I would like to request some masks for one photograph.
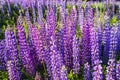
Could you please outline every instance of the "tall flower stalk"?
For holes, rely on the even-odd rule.
[[[93,70],[92,74],[93,80],[102,80],[103,79],[102,72],[102,66],[101,65],[102,61],[100,60],[99,53],[100,55],[99,46],[98,35],[97,30],[93,27],[91,30],[92,34],[91,32],[91,59]]]
[[[18,80],[22,79],[22,75],[21,71],[20,60],[19,59],[17,45],[16,36],[15,36],[12,28],[8,27],[5,32],[6,48],[8,48],[10,55],[10,60],[14,61],[15,66],[15,70],[16,69],[19,76]]]
[[[77,37],[75,36],[77,35],[73,36],[73,51],[72,55],[73,59],[73,70],[74,74],[79,74],[80,72],[80,50]]]
[[[17,29],[18,42],[20,47],[20,52],[23,64],[23,65],[27,71],[31,76],[35,76],[35,69],[32,57],[30,53],[30,49],[28,44],[26,40],[26,36],[24,30],[24,28],[20,22],[22,21],[20,20],[22,17],[21,15],[18,20]]]
[[[113,26],[110,32],[110,45],[109,58],[107,69],[106,80],[115,80],[115,64],[116,58],[115,60],[116,55],[117,45],[117,39],[116,35],[117,31],[117,28]]]

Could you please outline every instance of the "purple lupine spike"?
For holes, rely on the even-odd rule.
[[[15,36],[12,28],[8,27],[5,32],[5,35],[6,47],[9,51],[10,55],[10,60],[13,60],[15,63],[16,68],[19,74],[19,77],[22,78],[22,74],[21,69],[20,62],[18,54],[17,44],[16,40],[16,36]]]
[[[83,23],[82,36],[82,64],[87,63],[85,62],[90,62],[90,32],[88,24],[87,26],[87,22],[86,18],[83,19]]]
[[[73,51],[72,55],[73,59],[73,70],[74,74],[79,74],[80,72],[80,51],[78,41],[76,35],[74,35],[73,38]]]
[[[27,9],[27,10],[25,14],[26,14],[26,18],[25,16],[27,23],[28,26],[32,26],[30,19],[30,16],[28,8]]]
[[[36,22],[36,18],[35,5],[36,1],[35,0],[31,2],[32,9],[33,19],[34,24]]]
[[[117,28],[118,27],[114,26],[111,28],[110,35],[110,45],[109,54],[115,54],[116,56],[117,50],[117,43],[118,45],[117,36]]]
[[[12,60],[7,62],[7,67],[9,78],[11,80],[21,80],[17,69],[16,68],[15,62]]]
[[[70,24],[71,32],[71,36],[74,36],[76,33],[77,20],[77,12],[75,6],[73,6],[70,14],[70,21],[71,19]]]
[[[43,48],[41,38],[40,32],[39,31],[36,26],[32,25],[33,26],[29,26],[29,33],[30,37],[32,40],[33,45],[36,52],[36,56],[39,62],[39,63],[44,60],[43,55],[43,50],[42,52]]]
[[[116,34],[117,30],[116,27],[112,27],[110,34],[110,45],[109,58],[107,69],[106,80],[115,80],[115,63],[116,59],[115,61],[116,54],[116,50],[117,48],[116,44],[117,46]]]
[[[7,57],[8,52],[7,54],[7,48],[5,47],[6,45],[5,44],[5,40],[1,40],[3,41],[0,41],[0,61],[4,71],[5,69],[6,71],[6,67]]]
[[[81,6],[79,6],[79,16],[78,23],[80,26],[81,32],[82,30],[83,24],[83,20],[84,14],[83,10]]]
[[[59,80],[60,79],[59,76],[58,71],[59,65],[57,65],[58,60],[59,61],[58,57],[59,58],[57,50],[56,39],[55,41],[55,36],[54,35],[50,37],[51,41],[50,42],[51,46],[50,47],[50,54],[49,52],[50,56],[51,61],[50,59],[51,63],[51,67],[52,75],[53,80],[57,80],[55,79]],[[59,64],[60,64],[60,63],[59,62]]]
[[[72,46],[70,42],[71,37],[70,34],[70,28],[68,28],[67,22],[65,26],[63,26],[63,33],[64,47],[64,56],[65,64],[67,67],[69,72],[72,66],[72,59],[71,61],[72,57],[72,54],[71,56],[72,52]],[[69,15],[66,20],[69,20],[70,22]]]
[[[68,80],[67,75],[68,75],[67,70],[65,66],[62,66],[61,69],[60,73],[61,77],[60,75],[60,80]]]
[[[119,80],[120,80],[120,60],[119,60],[116,65],[116,79]]]
[[[87,18],[89,27],[94,27],[94,19],[93,10],[91,6],[89,7],[87,7],[87,11],[86,18]]]
[[[18,41],[20,48],[20,52],[23,64],[23,65],[27,71],[31,76],[35,76],[35,69],[34,64],[32,58],[30,54],[30,49],[26,40],[25,32],[24,31],[24,27],[21,25],[17,25],[17,31]]]
[[[91,32],[91,60],[94,72],[93,73],[93,77],[95,80],[99,79],[97,80],[102,80],[102,72],[101,61],[99,57],[99,52],[100,54],[99,47],[99,39],[98,41],[99,37],[98,39],[98,34],[97,30],[93,27],[91,30],[92,34]],[[98,71],[96,71],[97,69],[98,67]]]
[[[107,80],[115,80],[115,59],[110,58],[108,62],[107,70],[106,79]],[[110,56],[112,56],[111,53]]]
[[[46,56],[45,57],[46,57],[46,65],[47,65],[47,70],[48,70],[48,73],[50,78],[51,77],[51,78],[59,77],[56,75],[57,73],[56,72],[54,77],[54,74],[53,74],[55,71],[57,69],[55,68],[55,70],[53,72],[52,69],[54,69],[54,66],[51,65],[52,64],[52,61],[55,61],[53,62],[53,65],[55,65],[56,68],[56,65],[54,64],[54,62],[56,62],[56,58],[54,56],[55,56],[55,52],[56,52],[54,49],[53,50],[51,49],[52,48],[51,46],[55,47],[56,45],[54,45],[54,43],[52,41],[51,38],[52,38],[52,36],[55,36],[55,30],[56,30],[56,16],[55,13],[52,7],[51,6],[49,12],[47,13],[47,17],[46,20],[47,20],[47,29],[46,29],[46,40],[49,40],[47,41],[47,49],[46,49],[46,54],[45,54]],[[55,52],[53,52],[53,55],[52,55],[52,51],[55,51]],[[54,59],[52,59],[52,61],[51,60],[52,57],[54,57]],[[53,41],[55,41],[54,39]],[[55,60],[54,60],[55,59]]]
[[[92,34],[91,32],[91,61],[93,69],[93,73],[92,74],[93,80],[102,80],[103,79],[102,72],[102,66],[101,65],[102,61],[100,60],[99,53],[100,53],[99,48],[98,38],[98,34],[97,30],[93,27],[91,30]]]
[[[63,34],[62,30],[58,30],[58,32],[56,32],[56,40],[57,50],[58,54],[57,55],[57,60],[59,61],[56,62],[58,66],[58,70],[57,68],[58,72],[59,76],[58,74],[59,78],[60,76],[61,67],[64,65],[65,65],[64,60],[64,46],[63,42],[64,44],[63,38]]]
[[[56,26],[56,16],[55,12],[51,6],[50,9],[48,12],[46,20],[47,20],[47,35],[50,36],[54,34],[55,34]]]
[[[61,24],[62,28],[65,26],[67,14],[66,13],[66,2],[65,1],[61,1],[60,13],[61,19]]]
[[[41,22],[43,17],[42,10],[42,8],[41,1],[38,1],[37,3],[38,15],[38,22]]]
[[[104,32],[103,33],[103,37],[104,49],[104,56],[106,56],[105,60],[106,58],[107,60],[103,61],[106,63],[108,59],[109,53],[110,47],[109,49],[110,45],[110,23],[108,22],[109,23],[105,23]]]
[[[90,73],[90,66],[88,62],[84,64],[84,80],[91,80]]]

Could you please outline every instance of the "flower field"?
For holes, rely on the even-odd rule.
[[[93,0],[89,1],[85,0],[0,0],[0,80],[120,80],[120,1],[114,0]]]

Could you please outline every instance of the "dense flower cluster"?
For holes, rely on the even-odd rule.
[[[106,6],[96,5],[97,3],[89,2],[85,2],[78,0],[50,0],[5,0],[7,1],[0,0],[0,4],[2,16],[2,20],[4,21],[4,14],[7,13],[8,19],[4,24],[10,24],[10,26],[4,27],[3,32],[5,29],[5,39],[1,40],[0,41],[0,75],[1,71],[8,71],[9,80],[25,80],[28,78],[27,80],[71,80],[104,80],[102,79],[111,80],[120,80],[120,62],[119,58],[120,50],[120,7],[119,5],[118,17],[114,16],[117,11],[115,11],[116,8],[113,2],[112,9],[109,0],[106,1]],[[13,18],[12,14],[16,14],[12,9],[14,6],[16,10],[19,10],[17,18]],[[14,19],[16,22],[12,22]],[[4,10],[4,8],[7,9],[9,10]],[[1,75],[0,76],[0,80],[4,78],[1,79]],[[10,23],[8,20],[11,20]],[[7,8],[5,6],[6,3]],[[1,17],[0,20],[1,22]],[[0,30],[1,32],[1,27]]]

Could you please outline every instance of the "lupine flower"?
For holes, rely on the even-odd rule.
[[[57,63],[59,60],[58,52],[57,51],[57,47],[55,39],[55,36],[51,36],[50,38],[51,38],[50,44],[51,42],[50,50],[50,54],[49,52],[50,56],[51,61],[50,59],[51,62],[51,66],[52,76],[53,80],[57,80],[55,79],[59,80],[59,76],[58,72],[59,68],[58,70],[59,66]],[[59,64],[60,64],[60,63],[59,62]]]
[[[98,37],[98,33],[97,33],[95,28],[93,27],[91,30],[92,34],[91,32],[91,59],[93,70],[92,77],[93,75],[93,80],[102,80],[103,76],[102,78],[102,68],[101,64],[102,62],[99,57],[99,51],[100,53],[99,48]]]
[[[118,27],[114,26],[111,28],[110,35],[110,47],[109,54],[115,54],[116,56],[117,50],[117,43],[118,45],[117,36],[117,28]]]
[[[41,37],[40,33],[36,26],[32,25],[33,26],[29,26],[29,33],[30,37],[32,40],[33,45],[36,52],[36,56],[39,61],[39,62],[43,61],[43,53],[42,49],[43,49],[41,38]]]
[[[109,58],[107,69],[106,80],[115,80],[115,63],[116,51],[117,47],[116,44],[117,46],[116,34],[117,30],[116,27],[112,27],[110,34],[110,45]]]
[[[60,75],[60,80],[68,80],[67,75],[68,75],[67,70],[65,66],[62,66],[61,69],[60,73],[61,77]]]
[[[23,64],[23,65],[27,71],[31,76],[35,76],[35,68],[33,63],[32,56],[30,54],[30,49],[26,40],[25,32],[24,31],[24,27],[20,24],[19,23],[19,18],[18,20],[17,30],[18,42],[20,47],[20,51]]]
[[[105,64],[108,60],[108,58],[110,47],[109,49],[110,45],[109,47],[110,43],[110,23],[109,22],[105,23],[103,35],[103,39],[104,47],[104,57],[105,55],[107,60],[105,60]]]
[[[76,35],[74,35],[73,38],[73,54],[72,52],[73,60],[73,70],[74,74],[79,74],[80,72],[80,51],[78,41]]]
[[[90,62],[90,36],[89,25],[88,27],[86,18],[83,19],[83,23],[82,36],[82,64],[85,64],[86,62]]]
[[[80,26],[81,32],[82,30],[83,24],[83,20],[84,14],[83,10],[81,6],[79,6],[79,16],[78,23]]]
[[[116,65],[116,79],[119,80],[120,80],[120,60],[119,60]]]
[[[57,80],[61,79],[59,77],[60,73],[58,73],[60,69],[59,68],[60,65],[59,64],[61,63],[57,62],[61,59],[59,59],[59,55],[57,50],[58,48],[57,47],[56,40],[56,36],[55,32],[56,28],[56,18],[55,13],[52,7],[50,7],[49,13],[47,15],[47,40],[49,40],[49,42],[47,42],[47,44],[48,50],[46,51],[48,51],[46,55],[46,58],[48,58],[47,62],[50,61],[47,65],[48,65],[49,74],[50,76],[52,72],[52,78],[54,80],[59,79]],[[51,72],[49,72],[50,70]]]
[[[64,56],[65,64],[68,68],[68,70],[69,72],[72,66],[72,54],[71,56],[72,52],[72,43],[70,43],[72,38],[71,39],[70,31],[71,31],[69,27],[68,29],[68,25],[65,25],[63,29],[63,33],[64,47]],[[69,15],[66,20],[69,20],[70,21]],[[68,24],[67,22],[66,24]]]
[[[88,62],[84,64],[84,79],[87,80],[91,80],[90,73],[90,64],[89,66]]]
[[[22,80],[19,75],[19,73],[17,69],[16,68],[15,62],[12,60],[11,60],[7,62],[7,67],[9,78],[11,80]]]
[[[106,79],[107,80],[115,80],[115,59],[113,58],[114,59],[110,58],[108,62],[107,70]],[[112,56],[111,53],[110,56]]]
[[[19,77],[22,78],[22,74],[21,70],[19,57],[18,54],[17,45],[16,38],[12,29],[13,28],[8,27],[5,32],[5,35],[6,47],[9,51],[10,55],[10,60],[14,61],[15,62],[15,66],[18,73],[19,73]]]
[[[41,22],[43,17],[42,10],[42,8],[41,1],[38,1],[37,3],[38,15],[38,22]],[[41,25],[40,24],[40,26],[41,26]]]
[[[7,54],[7,48],[5,46],[5,40],[1,40],[3,41],[0,41],[0,62],[2,62],[2,64],[1,64],[3,68],[4,71],[6,68],[7,57],[10,55],[7,56],[8,52]]]

